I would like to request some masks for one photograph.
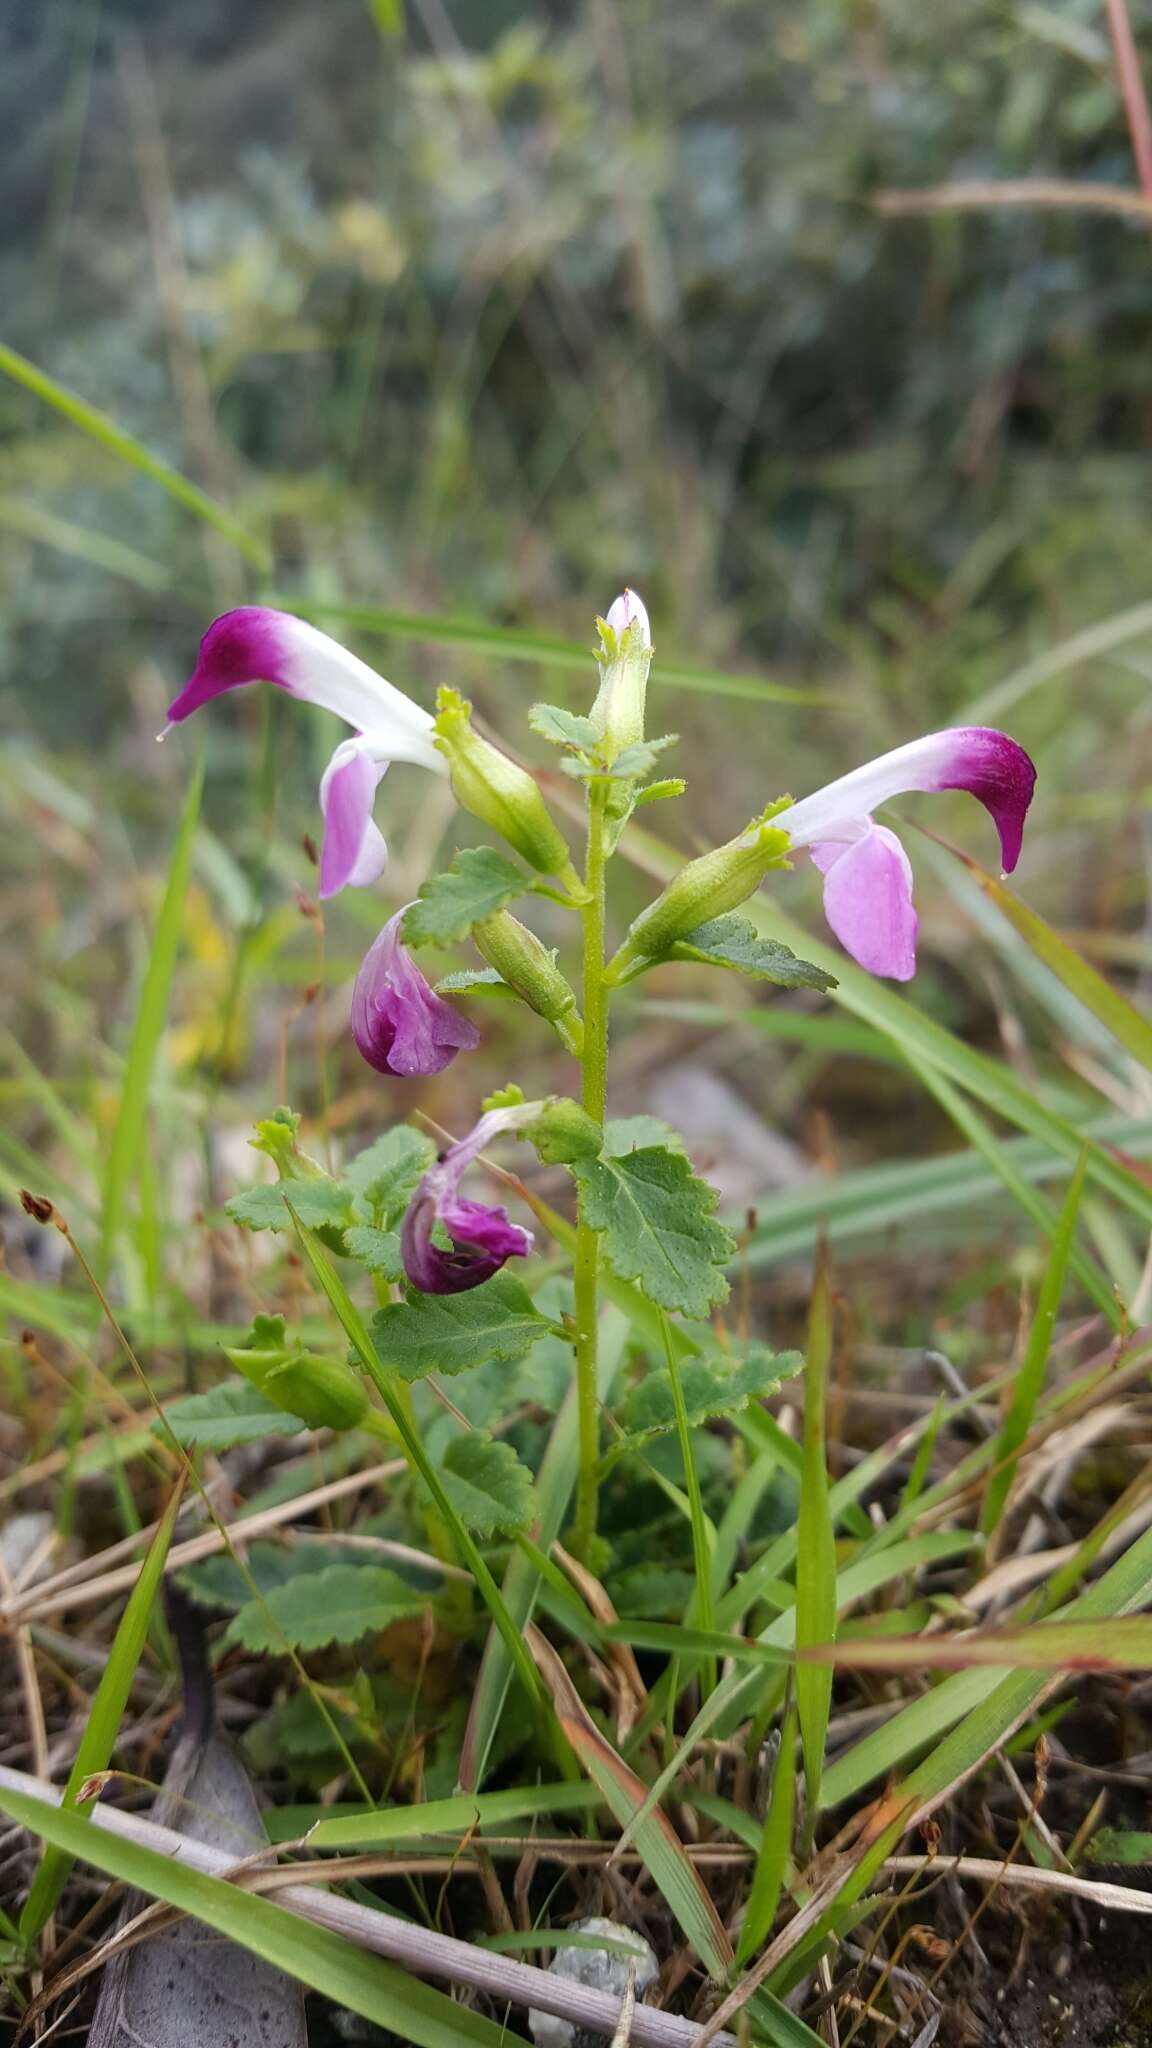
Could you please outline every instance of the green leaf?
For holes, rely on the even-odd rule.
[[[428,1135],[404,1123],[385,1132],[350,1161],[344,1174],[359,1207],[368,1211],[385,1228],[390,1228],[405,1211],[420,1180],[436,1157],[436,1146]]]
[[[687,934],[672,947],[669,957],[723,967],[751,977],[765,979],[784,987],[802,987],[825,991],[836,985],[835,978],[824,970],[798,957],[784,944],[761,936],[749,919],[736,915],[725,915],[711,920]]]
[[[344,1232],[344,1248],[347,1255],[361,1264],[371,1273],[391,1283],[400,1282],[404,1273],[400,1238],[397,1233],[366,1226],[354,1226]]]
[[[235,1557],[219,1554],[187,1566],[178,1573],[179,1581],[200,1604],[235,1612],[253,1600],[255,1587],[263,1595],[305,1574],[322,1572],[335,1564],[362,1564],[362,1553],[335,1542],[309,1542],[296,1545],[257,1540],[246,1549],[243,1569]]]
[[[599,782],[633,781],[650,773],[663,750],[677,742],[678,735],[670,734],[656,740],[636,742],[623,749],[608,766],[602,760],[586,761],[568,758],[561,764],[565,772],[575,779]]]
[[[594,751],[600,742],[600,736],[590,717],[573,713],[555,705],[539,703],[530,708],[527,721],[532,730],[555,745],[587,751]]]
[[[581,1159],[570,1168],[580,1187],[587,1221],[603,1235],[605,1253],[619,1277],[636,1282],[648,1298],[664,1308],[702,1317],[728,1296],[728,1285],[723,1269],[737,1248],[729,1231],[713,1219],[718,1193],[695,1175],[686,1158],[664,1147],[647,1146],[619,1158]]]
[[[272,1434],[287,1436],[299,1434],[305,1425],[273,1405],[247,1380],[227,1378],[209,1391],[165,1404],[164,1415],[169,1428],[180,1443],[199,1446],[217,1451],[252,1442]],[[158,1433],[162,1425],[157,1422],[153,1427]]]
[[[530,1529],[537,1516],[538,1507],[531,1473],[518,1457],[511,1444],[495,1440],[480,1431],[456,1437],[448,1446],[439,1470],[444,1489],[464,1524],[482,1535]]]
[[[457,970],[436,981],[435,989],[438,994],[449,996],[456,994],[473,994],[514,997],[515,992],[495,968]]]
[[[421,887],[418,900],[407,913],[403,934],[409,945],[447,945],[465,938],[474,926],[532,888],[531,879],[494,849],[480,846],[459,851],[448,870],[428,879]]]
[[[254,1230],[285,1231],[291,1229],[291,1218],[284,1198],[287,1193],[297,1214],[312,1228],[346,1223],[351,1215],[351,1195],[348,1188],[330,1179],[296,1179],[269,1185],[259,1185],[230,1198],[224,1206],[232,1221]]]
[[[105,1263],[110,1258],[122,1226],[128,1193],[143,1156],[153,1075],[165,1027],[169,994],[179,949],[197,824],[203,775],[201,764],[193,772],[177,833],[164,894],[153,933],[126,1063],[116,1120],[109,1149],[102,1222],[102,1244]],[[5,351],[0,346],[0,369],[4,366]]]
[[[684,1359],[679,1369],[688,1421],[693,1427],[710,1417],[733,1413],[752,1400],[766,1396],[804,1367],[801,1355],[794,1351],[777,1354],[762,1346],[753,1346],[742,1356],[721,1352]],[[667,1369],[651,1371],[633,1391],[626,1406],[626,1419],[630,1432],[654,1433],[673,1429],[676,1420],[673,1390]]]
[[[436,1296],[410,1291],[405,1302],[384,1307],[373,1317],[372,1332],[378,1354],[385,1367],[398,1370],[404,1379],[412,1382],[434,1371],[452,1376],[494,1357],[511,1362],[521,1360],[549,1326],[520,1281],[503,1272],[481,1286],[458,1295]]]
[[[825,1415],[832,1346],[832,1299],[827,1248],[822,1244],[818,1254],[808,1321],[800,1495],[797,1526],[795,1633],[796,1648],[829,1642],[835,1635],[838,1604],[834,1524],[830,1502],[825,1439]],[[832,1669],[798,1665],[795,1680],[796,1701],[804,1758],[807,1814],[814,1817],[818,1802],[832,1695]]]
[[[61,1803],[63,1811],[78,1808],[80,1791],[88,1779],[106,1768],[111,1758],[144,1647],[182,1497],[182,1482],[174,1491],[150,1545],[116,1631],[108,1658],[84,1725]],[[60,1846],[47,1849],[34,1879],[20,1918],[19,1931],[23,1943],[32,1944],[51,1916],[62,1893],[72,1865],[72,1854]],[[93,1802],[88,1799],[82,1808],[86,1813]]]
[[[1092,1837],[1084,1853],[1085,1862],[1096,1865],[1127,1867],[1146,1867],[1152,1864],[1152,1833],[1105,1828]]]
[[[996,1531],[1015,1478],[1020,1454],[1029,1434],[1044,1380],[1082,1202],[1087,1158],[1083,1152],[1073,1175],[1054,1236],[1031,1327],[1025,1356],[1014,1382],[1010,1406],[996,1438],[994,1465],[989,1477],[980,1514],[980,1528],[989,1537]]]
[[[683,1152],[683,1140],[673,1127],[657,1117],[645,1114],[639,1114],[630,1117],[610,1119],[605,1126],[603,1151],[607,1156],[620,1157],[643,1148],[661,1146],[673,1152]]]
[[[322,1570],[301,1572],[238,1609],[223,1639],[252,1652],[283,1653],[288,1648],[306,1652],[334,1643],[349,1644],[402,1618],[420,1613],[427,1603],[389,1569],[370,1565],[334,1564]]]
[[[639,791],[635,798],[635,809],[645,805],[678,797],[684,794],[687,786],[685,779],[680,777],[670,777],[661,779],[648,785]]]

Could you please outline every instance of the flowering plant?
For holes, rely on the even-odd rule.
[[[221,694],[259,679],[339,714],[354,730],[336,749],[319,788],[324,820],[321,896],[376,882],[388,857],[373,811],[387,766],[401,761],[449,778],[458,805],[498,836],[518,860],[491,846],[467,847],[385,923],[356,976],[350,1027],[361,1054],[376,1071],[411,1081],[482,1047],[481,1029],[456,1006],[461,994],[495,990],[533,1011],[580,1069],[575,1094],[526,1103],[515,1088],[479,1104],[474,1128],[440,1154],[410,1126],[387,1134],[339,1181],[323,1174],[298,1148],[294,1121],[283,1114],[262,1127],[257,1143],[275,1159],[281,1182],[237,1199],[232,1214],[254,1227],[298,1227],[372,1272],[380,1297],[371,1363],[402,1441],[428,1480],[411,1401],[412,1381],[522,1358],[547,1336],[570,1348],[579,1444],[573,1548],[586,1559],[595,1552],[602,1453],[600,1331],[606,1293],[639,1304],[665,1360],[647,1404],[655,1414],[666,1382],[668,1412],[686,1444],[689,1411],[681,1362],[691,1356],[721,1408],[770,1389],[796,1362],[716,1350],[706,1323],[726,1297],[735,1240],[717,1216],[718,1196],[693,1170],[675,1134],[649,1120],[609,1118],[609,1012],[616,991],[652,969],[687,958],[788,988],[828,989],[832,977],[761,935],[740,908],[803,851],[822,874],[826,918],[846,951],[871,972],[906,981],[914,972],[917,927],[908,854],[876,809],[904,791],[968,790],[993,816],[1006,870],[1015,866],[1035,778],[1031,760],[1011,738],[986,728],[958,728],[908,743],[799,800],[777,799],[728,842],[689,861],[608,950],[609,864],[636,809],[681,795],[684,783],[656,772],[673,736],[649,737],[645,706],[653,651],[648,612],[627,590],[597,623],[599,687],[587,714],[539,703],[528,718],[534,735],[559,751],[561,769],[583,793],[584,859],[579,867],[533,773],[474,728],[470,706],[453,691],[441,691],[435,718],[317,629],[285,614],[251,606],[216,620],[204,638],[196,670],[169,712],[176,725]],[[367,1407],[345,1368],[287,1350],[265,1333],[229,1355],[270,1401],[310,1424],[363,1425]],[[532,1487],[507,1444],[456,1449],[437,1482],[452,1513],[479,1530],[524,1530]],[[573,1180],[574,1225],[513,1179],[537,1230],[461,1188],[494,1143],[514,1134]],[[508,1268],[532,1257],[542,1231],[573,1256],[571,1301],[547,1310]],[[546,898],[579,932],[579,967],[571,975],[509,904]],[[484,965],[433,987],[414,954],[471,940]],[[498,1474],[487,1509],[475,1507],[477,1458]]]

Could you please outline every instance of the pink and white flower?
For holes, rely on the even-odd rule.
[[[432,717],[347,649],[307,622],[273,609],[251,606],[232,611],[215,620],[203,638],[195,671],[168,711],[170,724],[180,723],[217,696],[255,681],[266,681],[294,696],[335,713],[355,729],[355,736],[338,744],[321,781],[320,796],[325,822],[319,894],[327,899],[347,885],[364,886],[377,879],[386,864],[387,846],[372,817],[376,788],[392,761],[413,763],[442,776],[448,771],[434,744]]]
[[[913,976],[918,922],[912,899],[912,869],[903,845],[893,830],[874,821],[873,810],[904,792],[964,790],[976,797],[990,813],[999,833],[1004,873],[1017,865],[1025,820],[1037,776],[1030,757],[1016,742],[993,728],[969,727],[948,730],[911,742],[870,762],[787,809],[773,822],[788,833],[793,846],[806,848],[824,877],[824,909],[829,924],[847,952],[862,966],[876,974],[904,981]]]

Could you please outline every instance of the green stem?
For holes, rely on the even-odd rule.
[[[587,1221],[583,1195],[578,1208],[574,1269],[576,1336],[575,1352],[579,1427],[579,1468],[573,1548],[587,1561],[596,1532],[599,1442],[597,1355],[600,1236]],[[590,789],[583,931],[583,980],[584,1037],[582,1065],[582,1098],[584,1110],[599,1123],[604,1123],[606,1105],[608,996],[604,981],[606,866],[604,791]]]

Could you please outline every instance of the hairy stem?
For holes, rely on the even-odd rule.
[[[580,1197],[574,1270],[576,1331],[575,1351],[579,1425],[579,1469],[574,1537],[576,1553],[586,1560],[596,1532],[599,1440],[597,1359],[599,1271],[599,1237],[586,1220],[584,1197]],[[582,1066],[582,1107],[600,1124],[604,1120],[606,1101],[608,991],[604,981],[606,866],[604,792],[592,786],[589,792],[589,819],[583,919],[583,980],[584,1036]]]

